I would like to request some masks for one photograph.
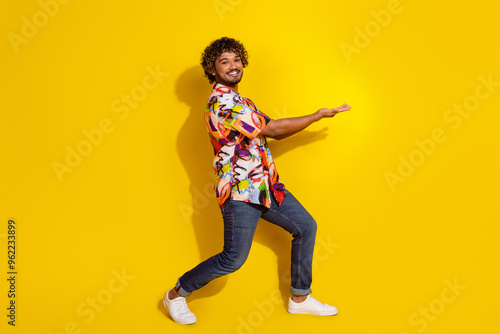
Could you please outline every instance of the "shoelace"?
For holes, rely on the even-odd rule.
[[[326,307],[324,306],[326,305],[322,303],[316,299],[312,296],[310,296],[309,301],[311,303],[322,308]]]
[[[187,303],[183,300],[177,300],[175,301],[174,302],[175,306],[179,313],[180,314],[189,314],[191,313],[188,308],[187,305]]]

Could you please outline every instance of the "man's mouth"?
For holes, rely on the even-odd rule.
[[[235,76],[239,74],[239,71],[238,70],[234,70],[234,71],[227,72],[227,75]]]

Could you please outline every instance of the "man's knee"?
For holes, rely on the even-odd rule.
[[[317,230],[317,224],[315,220],[311,217],[307,226],[307,228],[311,234],[312,233],[315,234]]]
[[[229,273],[234,272],[241,268],[242,266],[245,262],[247,258],[247,255],[231,255],[226,253],[222,253],[221,255],[220,264],[223,269]]]
[[[314,238],[316,235],[317,229],[317,225],[315,220],[311,217],[312,218],[303,221],[301,225],[300,230],[298,237],[301,238]]]

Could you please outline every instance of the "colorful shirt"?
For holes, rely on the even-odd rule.
[[[285,195],[285,185],[281,183],[269,148],[266,139],[260,132],[271,120],[268,116],[258,110],[251,100],[243,97],[222,84],[215,84],[208,100],[205,118],[207,128],[214,150],[215,155],[213,165],[216,175],[215,190],[219,205],[223,206],[228,199],[258,204],[271,207],[271,193],[280,205]]]

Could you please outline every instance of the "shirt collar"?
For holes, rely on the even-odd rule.
[[[230,92],[236,95],[240,95],[240,94],[235,92],[228,87],[220,83],[216,83],[213,85],[213,89],[219,89],[223,91],[228,93]]]

